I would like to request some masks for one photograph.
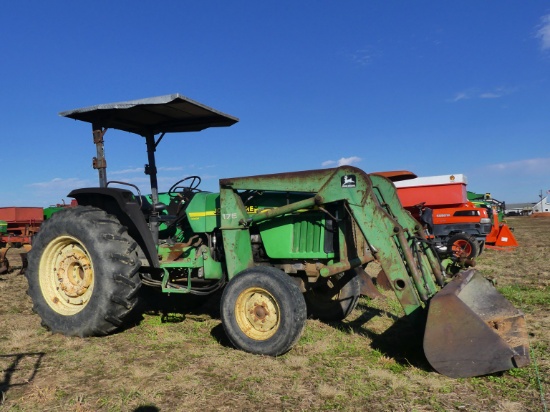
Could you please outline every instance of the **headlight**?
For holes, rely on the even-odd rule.
[[[491,219],[489,218],[481,218],[480,221],[481,224],[489,224],[491,223]]]

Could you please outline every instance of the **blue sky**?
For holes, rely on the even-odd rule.
[[[46,206],[61,202],[72,188],[97,185],[97,175],[90,165],[95,154],[90,124],[59,117],[58,112],[99,104],[178,93],[239,118],[240,122],[229,128],[216,128],[198,133],[167,135],[157,149],[160,190],[188,175],[201,175],[203,190],[217,191],[218,178],[314,169],[350,163],[368,172],[407,169],[421,176],[462,173],[468,177],[470,191],[491,192],[495,198],[509,202],[537,202],[539,192],[550,190],[550,4],[546,1],[297,1],[97,1],[89,2],[61,1],[4,2],[0,16],[0,104],[3,178],[0,187],[0,206]],[[111,130],[104,136],[109,178],[138,184],[145,193],[148,189],[143,167],[147,160],[143,138]]]

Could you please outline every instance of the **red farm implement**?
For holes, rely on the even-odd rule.
[[[491,222],[487,209],[477,207],[467,199],[466,182],[466,177],[460,174],[456,175],[433,176],[418,178],[414,173],[406,171],[395,171],[393,172],[377,172],[393,181],[397,189],[397,194],[402,205],[408,211],[424,225],[438,252],[443,256],[451,255],[458,258],[473,259],[481,253],[485,244],[487,235],[491,232]]]
[[[30,246],[32,242],[32,238],[38,231],[44,219],[44,212],[42,207],[2,207],[0,210],[0,219],[3,223],[0,224],[0,274],[9,271],[9,263],[6,257],[8,250],[12,247],[23,247],[26,251],[30,250]],[[21,253],[22,267],[26,267],[26,252]]]
[[[475,265],[474,258],[480,254],[485,247],[500,250],[509,250],[519,246],[510,228],[500,220],[497,206],[501,205],[504,210],[504,202],[495,201],[486,195],[478,195],[466,190],[467,181],[466,176],[460,174],[454,175],[433,176],[419,178],[413,173],[409,171],[376,172],[392,181],[397,189],[397,194],[403,207],[408,211],[425,226],[429,238],[444,261],[451,273],[459,268]],[[473,201],[469,198],[474,195],[481,196],[486,202]]]

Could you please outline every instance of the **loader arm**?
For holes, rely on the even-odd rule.
[[[229,276],[253,265],[249,228],[253,224],[282,215],[304,209],[321,208],[325,205],[342,201],[368,244],[373,254],[389,277],[391,285],[407,315],[420,307],[437,292],[433,277],[441,276],[441,272],[434,273],[434,269],[440,270],[433,255],[427,257],[425,248],[415,255],[412,248],[417,246],[416,242],[420,235],[420,225],[401,208],[391,181],[379,181],[378,198],[370,178],[363,170],[349,166],[344,166],[339,168],[227,179],[220,180],[220,196],[222,227]],[[265,213],[249,216],[238,194],[239,190],[271,191],[312,193],[311,198],[273,209]],[[319,276],[328,276],[358,267],[367,262],[367,257],[354,257],[346,259],[341,256],[340,261],[319,269]],[[381,193],[385,193],[392,207],[383,206]]]

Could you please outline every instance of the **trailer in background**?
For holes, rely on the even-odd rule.
[[[33,238],[38,232],[43,222],[48,219],[55,213],[68,207],[76,206],[76,201],[74,200],[69,204],[59,204],[45,208],[39,207],[0,207],[0,274],[9,271],[10,267],[8,259],[6,257],[9,249],[14,248],[21,248],[25,249],[20,254],[22,262],[21,274],[27,266],[27,253],[31,248]]]

